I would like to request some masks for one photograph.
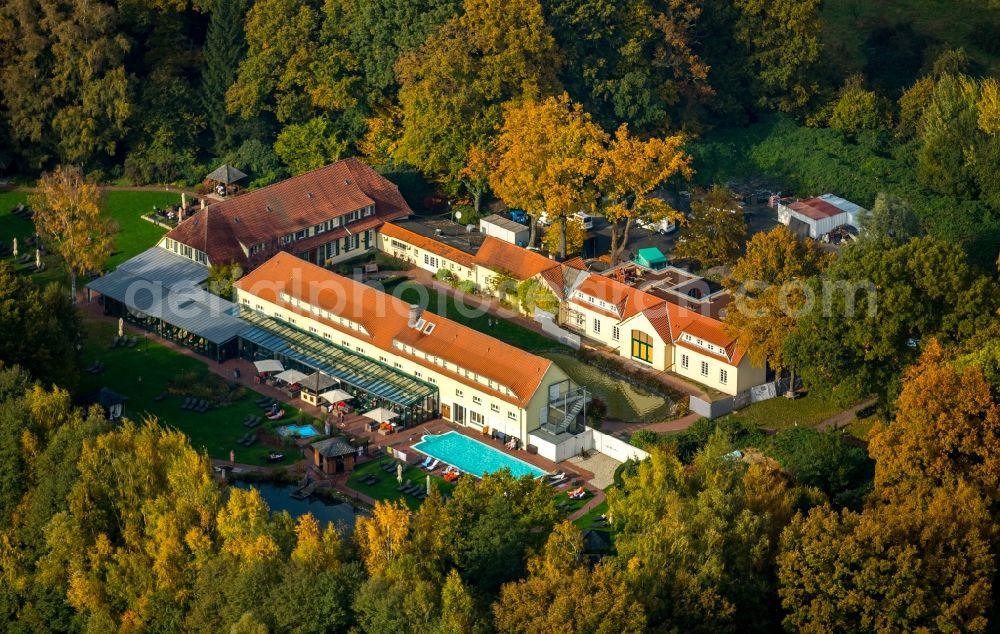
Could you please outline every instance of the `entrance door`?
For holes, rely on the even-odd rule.
[[[457,403],[454,406],[454,416],[452,420],[457,423],[465,424],[465,408]]]
[[[451,410],[450,405],[442,404],[441,409],[441,417],[447,420],[451,420]]]

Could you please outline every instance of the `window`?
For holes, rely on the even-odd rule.
[[[652,338],[649,334],[636,330],[632,330],[632,345],[631,354],[632,358],[638,359],[650,363],[652,362]]]
[[[456,396],[461,397],[465,396],[464,395],[463,391],[461,389],[457,389],[457,387],[455,391]]]
[[[704,376],[708,376],[709,372],[709,366],[708,362],[702,360],[701,365],[701,375]]]
[[[682,354],[681,359],[681,364],[682,368],[686,369],[689,368],[689,355],[685,354]]]
[[[400,369],[403,367],[401,363],[400,362],[396,362],[394,363],[395,367]]]
[[[428,376],[427,379],[430,383],[436,383],[436,379],[432,376]]]
[[[313,326],[309,326],[309,331],[313,333],[317,333],[318,332],[316,328]]]
[[[385,363],[388,361],[386,357],[384,356],[379,356],[380,363],[381,362]]]
[[[517,420],[517,416],[515,412],[513,411],[509,411],[508,414],[508,418],[512,420]]]
[[[491,404],[491,410],[495,412],[499,412],[500,410],[500,406],[494,403],[495,404]]]
[[[437,257],[431,256],[429,254],[425,253],[423,257],[424,264],[431,267],[435,269],[439,268],[439,261]]]
[[[294,236],[294,239],[299,240],[297,239],[302,239],[308,236],[309,232],[308,229],[304,229],[297,231]]]
[[[409,250],[409,246],[401,241],[394,239],[390,240],[391,247],[402,250]]]
[[[577,313],[575,314],[576,324],[577,326],[582,328],[584,326],[585,322],[585,316],[581,313]]]
[[[340,247],[339,240],[333,240],[325,245],[326,247],[326,258],[331,258],[335,257],[339,255]]]
[[[345,245],[344,250],[349,251],[358,248],[360,235],[359,234],[355,234],[349,236],[345,238]]]
[[[417,378],[422,378],[423,374],[419,371],[414,371],[414,376]]]
[[[721,384],[727,384],[728,378],[728,374],[726,369],[720,369],[720,379],[719,379]]]
[[[473,402],[476,404],[481,404],[482,402],[481,397],[473,395]]]
[[[481,425],[484,423],[484,419],[483,415],[477,412],[470,410],[469,414],[470,416],[470,421],[475,424]]]
[[[616,324],[612,329],[612,339],[615,341],[619,341],[620,336],[620,332],[619,328]]]
[[[593,330],[595,334],[600,334],[601,328],[601,322],[599,319],[595,318],[593,321]]]

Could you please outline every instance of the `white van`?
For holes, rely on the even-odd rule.
[[[582,225],[585,230],[592,230],[594,225],[594,217],[582,211],[580,211],[573,214],[573,218],[577,219],[582,222]]]
[[[594,228],[594,217],[582,211],[573,214],[570,218],[572,220],[576,220],[582,223],[583,228],[588,231]],[[546,212],[542,212],[537,220],[539,226],[545,227],[551,224],[551,221]]]
[[[678,226],[676,222],[664,219],[657,221],[642,219],[637,223],[641,228],[664,235],[671,233],[677,230]]]

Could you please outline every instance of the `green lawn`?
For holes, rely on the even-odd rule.
[[[104,268],[111,271],[119,264],[156,244],[166,230],[146,220],[142,219],[142,215],[151,212],[154,205],[161,208],[180,203],[180,194],[168,192],[147,192],[114,191],[107,192],[104,203],[104,212],[119,224],[120,230],[115,239],[114,253]]]
[[[350,475],[347,483],[350,488],[367,495],[377,500],[392,501],[402,499],[411,510],[416,510],[422,502],[414,497],[406,495],[397,490],[400,484],[395,473],[387,473],[381,469],[380,465],[391,460],[387,457],[371,461],[360,466]],[[404,482],[409,481],[423,488],[426,487],[427,472],[416,466],[407,466],[403,474]],[[432,487],[436,487],[444,496],[450,494],[455,485],[448,483],[441,477],[437,475],[431,475]],[[361,483],[358,479],[371,473],[380,479],[373,485]]]
[[[156,244],[166,230],[141,218],[142,214],[149,213],[154,205],[162,208],[180,202],[180,195],[168,192],[147,192],[113,191],[107,192],[103,203],[105,215],[114,220],[119,229],[116,235],[112,254],[105,266],[105,270],[113,270],[121,263]],[[33,249],[25,250],[23,239],[34,234],[33,223],[13,215],[11,211],[19,202],[27,202],[28,192],[0,192],[0,241],[9,245],[14,237],[18,237],[21,253],[32,253]],[[45,270],[39,273],[30,272],[34,262],[24,265],[17,265],[12,257],[5,258],[16,268],[24,270],[39,285],[55,282],[68,285],[68,278],[57,255],[51,254],[44,258]]]
[[[732,414],[742,420],[766,429],[780,429],[797,425],[802,426],[812,426],[844,410],[840,405],[827,395],[819,393],[810,393],[803,397],[793,400],[779,396],[762,402],[756,403],[737,411]]]
[[[608,509],[608,504],[606,499],[578,519],[573,522],[582,532],[592,527],[592,524],[602,515],[606,514]]]
[[[390,285],[384,290],[409,303],[427,304],[426,309],[433,313],[441,315],[529,352],[550,351],[555,350],[570,351],[570,348],[534,331],[507,320],[493,316],[465,301],[461,302],[450,296],[408,280],[400,283]]]
[[[97,375],[82,372],[80,390],[81,395],[105,386],[127,397],[126,416],[138,422],[148,416],[155,416],[161,424],[178,428],[189,436],[193,447],[206,450],[211,458],[228,459],[230,450],[234,450],[237,463],[267,464],[266,455],[274,449],[259,442],[250,448],[244,448],[235,442],[248,431],[241,423],[248,414],[261,414],[262,410],[253,402],[261,395],[249,390],[242,400],[198,414],[180,409],[184,398],[170,394],[159,402],[153,398],[164,391],[172,378],[189,371],[206,371],[205,361],[186,356],[157,343],[151,334],[133,348],[110,348],[110,343],[116,332],[116,326],[106,322],[85,321],[88,334],[82,353],[84,368],[96,360],[103,362],[107,368]],[[261,425],[256,431],[266,431],[304,416],[298,409],[285,405],[286,414],[283,421]],[[278,449],[286,455],[281,464],[289,464],[301,457],[293,445]]]

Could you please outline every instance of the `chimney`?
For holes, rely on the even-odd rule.
[[[204,210],[206,207],[206,203],[204,198],[202,199],[200,199],[200,206],[201,210]]]
[[[415,304],[411,304],[409,308],[409,312],[408,325],[411,328],[415,328],[418,321],[419,321],[422,310],[419,305]]]

